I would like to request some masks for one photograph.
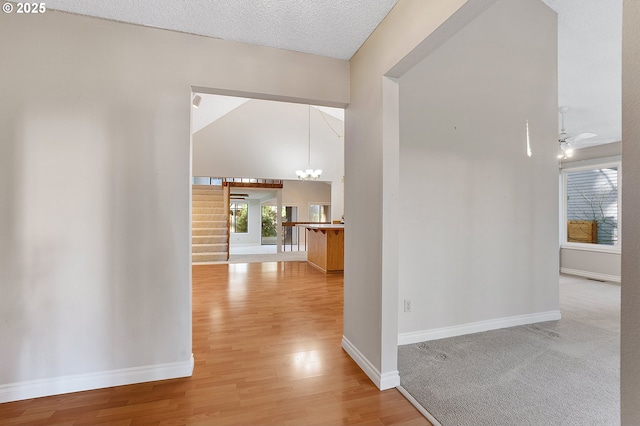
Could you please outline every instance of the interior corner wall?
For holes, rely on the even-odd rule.
[[[3,82],[0,86],[0,238],[0,402],[133,382],[189,375],[192,369],[190,262],[190,127],[191,87],[198,86],[302,100],[317,104],[346,105],[349,100],[349,64],[345,61],[131,25],[48,10],[40,15],[0,14],[0,66]]]
[[[399,312],[399,336],[411,334],[413,341],[430,340],[432,330],[443,331],[490,321],[503,324],[526,315],[533,323],[537,315],[559,314],[558,285],[558,195],[556,150],[557,98],[557,43],[556,14],[538,0],[500,0],[400,78],[400,237],[399,300],[411,299],[411,312]],[[526,155],[529,137],[532,156]]]
[[[640,131],[640,82],[637,77],[640,73],[640,60],[637,47],[640,43],[640,3],[634,0],[624,0],[623,7],[622,64],[622,163],[623,173],[622,196],[622,280],[621,333],[621,422],[623,426],[640,425],[640,261],[640,207]]]
[[[345,296],[343,347],[379,388],[385,389],[400,384],[397,369],[397,301],[382,297],[388,288],[397,286],[397,276],[383,279],[382,269],[393,271],[394,265],[382,266],[386,262],[393,262],[393,258],[383,258],[383,227],[392,225],[384,221],[390,218],[383,215],[383,77],[394,67],[409,57],[427,40],[429,45],[437,44],[451,32],[455,32],[466,18],[475,14],[476,6],[491,2],[482,0],[455,0],[445,2],[399,1],[350,61],[351,99],[345,114]],[[434,34],[439,35],[432,44]]]

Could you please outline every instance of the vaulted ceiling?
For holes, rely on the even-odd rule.
[[[295,0],[192,0],[188,1],[154,0],[135,2],[128,0],[47,0],[47,8],[113,20],[253,44],[303,52],[342,59],[350,59],[370,34],[394,6],[398,0],[325,0],[321,1]],[[558,14],[559,106],[571,107],[565,116],[565,126],[568,133],[597,133],[596,137],[582,141],[580,147],[617,141],[621,140],[621,44],[622,0],[542,0]]]

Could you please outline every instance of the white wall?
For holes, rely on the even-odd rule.
[[[331,183],[331,199],[332,203],[331,214],[333,221],[342,221],[344,218],[344,174],[339,180]]]
[[[622,161],[623,173],[622,196],[622,294],[621,331],[621,420],[623,425],[640,425],[640,266],[640,213],[640,156],[640,83],[637,77],[640,73],[640,60],[637,47],[640,43],[640,3],[634,0],[624,0],[623,8],[622,89]]]
[[[224,176],[281,179],[296,179],[295,170],[307,168],[308,158],[309,113],[307,105],[259,100],[251,100],[211,124],[195,134],[193,138],[193,168],[195,176]],[[332,201],[336,208],[332,212],[333,219],[340,219],[343,213],[344,195],[343,183],[344,169],[344,138],[338,137],[332,129],[344,136],[344,122],[325,113],[324,118],[318,109],[311,107],[311,167],[323,170],[322,181],[331,183]]]
[[[393,238],[397,236],[396,203],[398,188],[393,184],[397,178],[397,148],[384,139],[383,76],[397,77],[440,45],[494,1],[490,0],[450,1],[427,2],[420,0],[406,0],[396,5],[350,61],[351,81],[351,101],[346,111],[345,162],[345,301],[343,346],[377,385],[382,388],[394,387],[399,383],[397,364],[398,313],[397,308],[397,242]]]
[[[616,282],[620,282],[621,272],[621,256],[620,251],[615,252],[597,251],[588,247],[584,249],[578,248],[569,248],[563,247],[560,251],[560,258],[561,272],[596,279]]]
[[[602,248],[596,247],[573,248],[561,247],[560,252],[560,264],[561,272],[597,279],[620,282],[621,272],[621,257],[620,250],[609,247]],[[562,162],[562,168],[567,169],[577,166],[593,164],[600,162],[620,161],[622,146],[621,141],[577,150],[572,157]],[[561,211],[560,220],[563,224],[563,216]],[[623,181],[625,173],[623,169],[622,176]]]
[[[349,99],[348,62],[83,17],[48,10],[44,15],[0,14],[0,66],[4,83],[0,87],[0,296],[0,401],[183,375],[191,373],[190,206],[190,102],[192,85],[342,107]]]
[[[330,184],[322,182],[309,182],[290,180],[286,180],[283,184],[282,201],[283,205],[294,205],[298,206],[298,221],[309,221],[309,205],[318,203],[328,204],[332,203],[332,193]]]
[[[557,237],[558,233],[557,154],[556,132],[557,114],[557,51],[556,14],[541,2],[529,0],[500,0],[407,73],[400,80],[400,206],[399,321],[400,343],[412,343],[442,337],[448,327],[450,335],[462,333],[460,327],[491,321],[491,328],[508,326],[515,322],[532,322],[550,319],[549,314],[559,317]],[[529,124],[532,157],[527,156],[526,120]],[[403,299],[411,299],[412,312],[402,312]]]

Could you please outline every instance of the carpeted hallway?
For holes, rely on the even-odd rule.
[[[562,320],[504,329],[399,347],[399,366],[402,386],[431,414],[444,425],[582,425],[586,424],[613,425],[619,424],[620,284],[604,283],[571,276],[561,276],[560,293]]]

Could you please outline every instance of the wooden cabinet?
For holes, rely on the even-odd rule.
[[[306,225],[307,239],[307,262],[327,273],[336,272],[340,272],[344,270],[344,225]]]

